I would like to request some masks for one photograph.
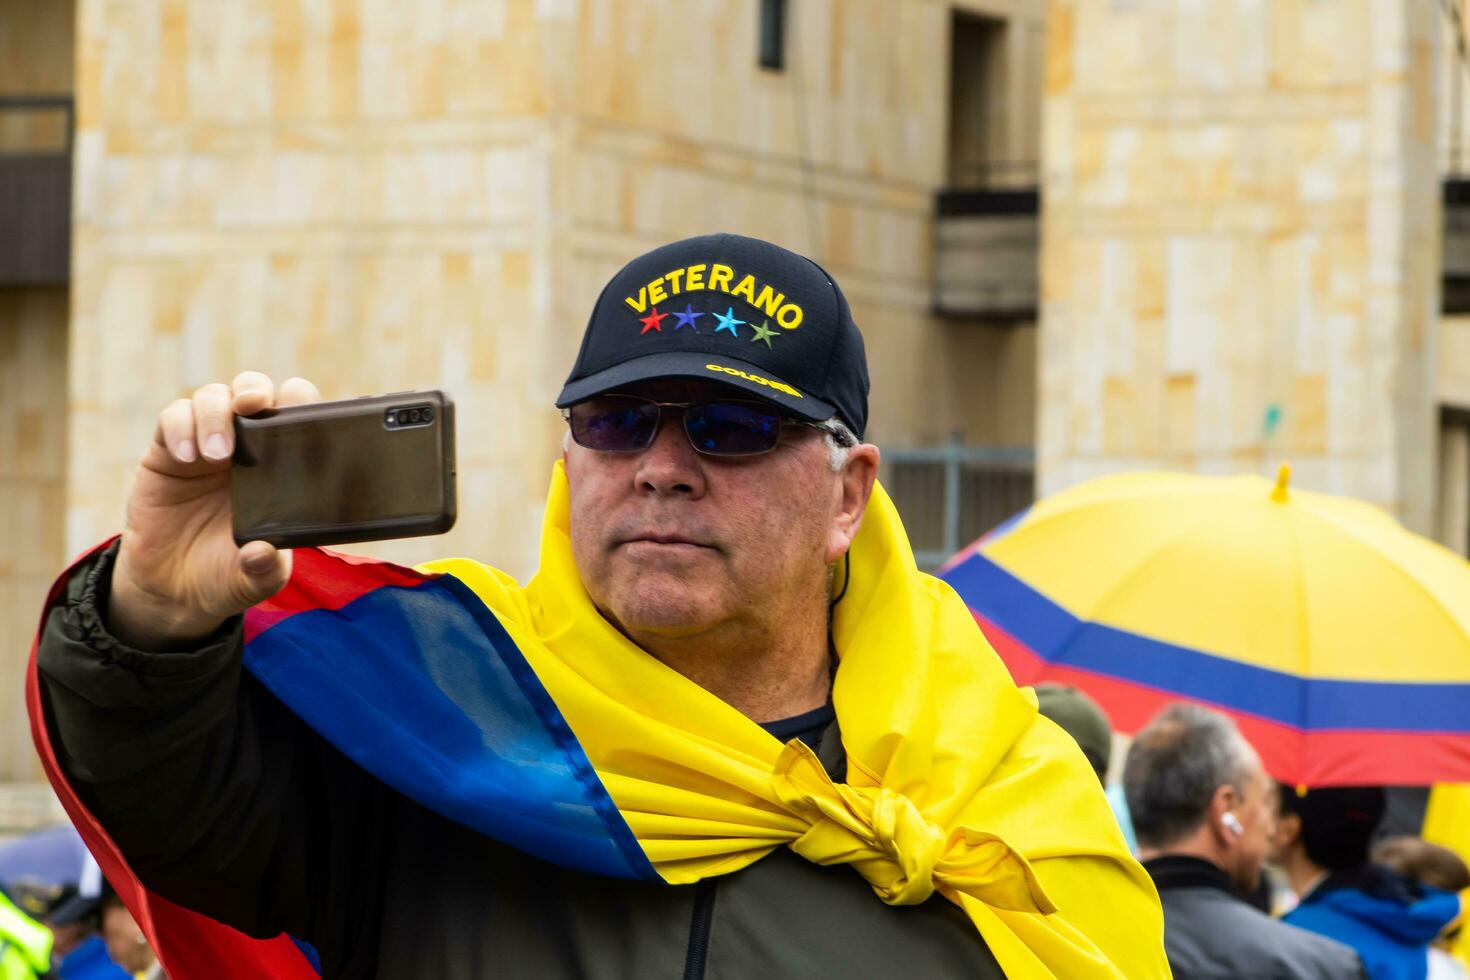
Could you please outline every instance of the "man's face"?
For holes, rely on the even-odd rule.
[[[109,902],[104,905],[101,932],[106,944],[108,953],[115,963],[131,973],[140,973],[152,965],[154,957],[143,933],[126,907],[119,902]]]
[[[1243,829],[1242,835],[1233,835],[1230,873],[1238,889],[1247,894],[1258,886],[1261,868],[1275,833],[1275,819],[1277,810],[1276,783],[1266,774],[1255,752],[1250,752],[1251,765],[1244,779],[1244,793],[1240,804],[1234,811]]]
[[[1294,850],[1299,846],[1301,823],[1299,815],[1282,811],[1278,802],[1275,818],[1275,829],[1269,847],[1268,860],[1278,865],[1284,865],[1290,858]]]
[[[90,923],[83,921],[50,926],[53,937],[53,962],[58,962],[77,948],[90,936],[93,930]]]
[[[745,458],[717,458],[696,453],[685,434],[678,410],[668,410],[650,448],[632,453],[597,452],[569,442],[565,456],[571,501],[571,540],[578,571],[594,603],[629,636],[687,637],[734,625],[771,633],[785,611],[825,593],[828,562],[839,558],[847,539],[833,531],[843,507],[843,479],[829,468],[829,448],[822,434],[808,427],[784,427],[780,444],[771,453]],[[727,386],[709,382],[664,380],[630,387],[620,391],[670,403],[750,398]]]

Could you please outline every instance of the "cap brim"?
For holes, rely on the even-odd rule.
[[[53,925],[65,925],[85,920],[96,915],[100,908],[100,898],[74,895],[59,904],[45,918]]]
[[[599,394],[637,382],[655,379],[674,378],[715,381],[774,404],[793,416],[811,421],[825,421],[836,415],[833,405],[802,392],[763,369],[741,359],[697,352],[666,352],[631,359],[567,384],[557,398],[556,407],[563,408]]]

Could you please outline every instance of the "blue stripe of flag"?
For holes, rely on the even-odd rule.
[[[400,792],[448,818],[551,863],[611,877],[659,880],[567,723],[504,627],[467,586],[447,574],[413,587],[381,586],[337,610],[317,609],[297,613],[271,626],[247,645],[246,666],[288,707],[360,766]]]

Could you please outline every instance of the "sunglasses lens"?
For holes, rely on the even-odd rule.
[[[690,406],[684,411],[685,428],[695,450],[711,455],[752,455],[772,451],[780,437],[781,417],[778,412],[753,403],[737,402],[711,402]]]
[[[573,405],[569,411],[571,434],[578,444],[590,449],[613,452],[642,450],[651,444],[658,425],[659,409],[656,404],[641,399],[619,396],[604,396]]]

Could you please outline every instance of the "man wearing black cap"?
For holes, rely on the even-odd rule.
[[[1409,880],[1369,860],[1374,835],[1387,807],[1386,794],[1382,787],[1295,788],[1283,785],[1279,788],[1280,812],[1272,856],[1286,874],[1292,890],[1299,896],[1299,904],[1284,917],[1288,923],[1346,943],[1358,952],[1370,980],[1393,980],[1426,976],[1430,944],[1460,915],[1459,897]]]
[[[1165,976],[1157,899],[1125,849],[1081,754],[1015,689],[951,592],[916,571],[904,541],[872,567],[898,584],[920,649],[875,650],[878,673],[918,652],[915,670],[855,689],[833,610],[851,583],[834,585],[873,495],[879,450],[865,442],[868,380],[861,338],[839,288],[815,263],[765,242],[725,234],[671,244],[632,261],[602,291],[559,403],[570,426],[564,452],[567,556],[545,550],[538,579],[493,611],[549,651],[573,620],[536,619],[548,605],[592,602],[589,635],[613,626],[622,656],[663,692],[635,717],[629,703],[648,691],[624,691],[610,702],[604,735],[602,780],[617,780],[618,805],[661,845],[663,881],[616,880],[558,866],[477,833],[370,777],[241,669],[241,612],[281,590],[291,572],[288,558],[265,543],[233,544],[224,482],[232,447],[231,416],[318,398],[311,383],[246,373],[165,408],[130,495],[127,530],[118,544],[73,569],[45,622],[38,655],[46,717],[70,782],[150,889],[256,937],[287,933],[313,944],[328,977],[623,977],[1002,976],[1002,959],[1019,975]],[[637,780],[610,770],[643,745],[679,698],[719,717],[721,736],[692,710],[677,720],[678,739],[710,742],[721,771],[696,771],[644,750]],[[950,681],[977,664],[987,672],[989,713],[931,711],[894,693],[914,690],[943,707]],[[752,837],[751,813],[769,840],[754,859],[683,873],[707,849]],[[565,667],[583,677],[609,647],[570,649]],[[871,770],[880,751],[892,771],[914,774],[898,788]],[[862,725],[872,751],[866,761],[845,745]],[[937,749],[941,728],[975,751]],[[699,836],[662,833],[676,819]]]

